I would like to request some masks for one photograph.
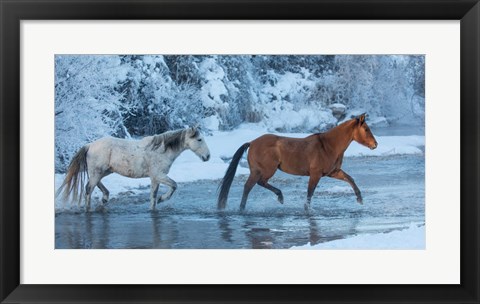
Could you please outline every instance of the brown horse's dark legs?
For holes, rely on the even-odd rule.
[[[249,193],[253,187],[257,182],[259,177],[257,174],[253,174],[251,173],[245,184],[240,206],[240,211],[243,211],[245,208],[247,200]]]
[[[316,187],[320,179],[320,176],[312,175],[311,175],[309,180],[308,187],[307,196],[307,200],[304,206],[306,212],[309,212],[310,208],[311,198],[313,195]]]
[[[363,202],[360,190],[359,189],[355,183],[353,179],[353,178],[343,171],[344,170],[339,169],[339,170],[331,174],[330,177],[341,180],[345,181],[350,184],[354,191],[357,198],[357,202],[361,204],[363,204]]]
[[[267,182],[265,182],[259,181],[257,184],[271,191],[277,195],[278,199],[278,200],[282,205],[284,201],[283,195],[280,189],[277,188],[273,186]]]

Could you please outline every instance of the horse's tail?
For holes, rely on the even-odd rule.
[[[86,157],[88,150],[88,145],[81,148],[75,155],[72,159],[69,165],[66,176],[62,184],[55,194],[57,198],[63,191],[63,196],[62,198],[65,202],[69,197],[73,191],[73,202],[77,201],[79,205],[83,194],[84,188],[85,177],[87,174],[87,164]]]
[[[245,143],[236,151],[228,168],[223,179],[222,180],[219,187],[220,191],[218,198],[217,204],[217,208],[221,210],[225,208],[230,187],[232,183],[240,160],[245,151],[247,150],[251,143]]]

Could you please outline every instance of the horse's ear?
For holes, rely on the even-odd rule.
[[[357,123],[358,121],[362,126],[363,122],[364,124],[365,122],[366,113],[361,114],[357,119]]]
[[[198,125],[195,125],[193,126],[188,129],[188,133],[191,138],[197,137],[199,133],[198,129]]]

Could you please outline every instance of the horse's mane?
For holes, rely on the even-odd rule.
[[[322,132],[315,133],[312,135],[321,135],[330,132],[330,131],[338,129],[338,128],[343,126],[343,127],[347,126],[347,125],[352,123],[358,117],[352,117],[352,118],[343,122],[342,123]]]
[[[179,129],[181,130],[168,131],[158,135],[154,135],[152,141],[146,146],[153,150],[157,150],[163,143],[165,151],[169,149],[173,151],[178,151],[181,147],[185,140],[187,133],[188,129]],[[195,129],[195,133],[189,137],[193,138],[199,136],[199,131]]]

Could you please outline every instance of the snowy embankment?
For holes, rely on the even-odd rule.
[[[217,131],[206,137],[205,139],[210,149],[211,155],[211,159],[207,162],[202,162],[192,151],[186,151],[180,155],[178,159],[174,162],[170,170],[169,176],[177,182],[191,182],[196,180],[209,179],[218,179],[222,178],[228,166],[229,161],[235,152],[242,144],[250,141],[264,134],[268,133],[265,129],[255,125],[244,125],[237,129],[229,132]],[[353,141],[345,153],[345,157],[374,156],[384,156],[408,154],[422,154],[425,140],[424,136],[413,135],[409,136],[377,136],[378,148],[373,151]],[[122,192],[132,191],[132,193],[150,186],[150,180],[147,178],[137,179],[125,178],[117,174],[113,174],[104,178],[104,183],[109,190],[111,195],[115,195]],[[293,137],[305,137],[311,134],[299,133],[278,133],[278,135]],[[56,190],[59,187],[64,177],[64,174],[56,174],[55,181]],[[237,175],[250,173],[247,167],[238,166]]]
[[[299,249],[303,250],[308,249],[316,250],[321,249],[353,249],[357,250],[366,249],[372,250],[381,249],[425,249],[425,225],[419,226],[412,224],[408,229],[392,231],[387,233],[367,234],[362,234],[347,238],[317,244],[312,246],[310,243],[302,246],[295,246],[290,249]]]

